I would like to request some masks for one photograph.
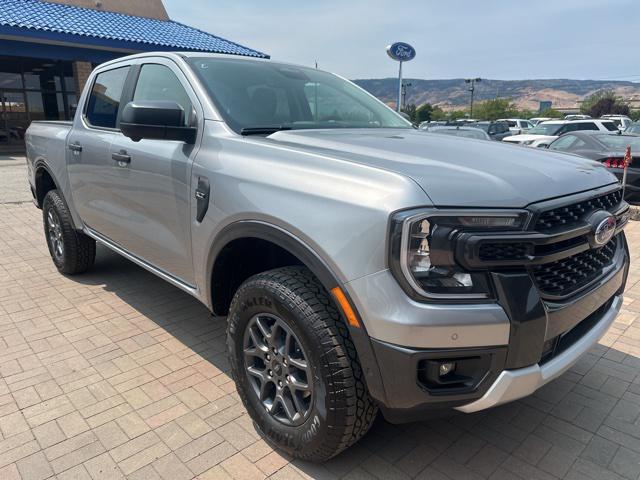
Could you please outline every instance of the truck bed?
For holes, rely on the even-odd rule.
[[[29,181],[33,189],[35,189],[36,183],[35,172],[37,163],[45,161],[48,168],[53,177],[63,184],[57,186],[64,189],[67,185],[66,158],[66,150],[67,137],[72,127],[72,121],[33,121],[25,133],[26,153],[28,169]]]

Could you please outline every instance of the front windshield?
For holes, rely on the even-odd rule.
[[[332,74],[315,69],[261,61],[201,57],[187,59],[191,67],[203,82],[224,120],[237,132],[246,133],[252,130],[267,129],[374,128],[412,128],[411,124],[380,102],[353,84]]]
[[[626,136],[623,135],[609,134],[600,135],[600,134],[595,137],[608,148],[614,150],[625,150],[627,146],[631,146],[632,152],[636,152],[640,151],[640,137]]]
[[[640,134],[640,124],[631,124],[625,131],[625,132],[630,133]]]
[[[551,136],[555,135],[558,130],[564,125],[562,124],[540,123],[526,133],[536,135],[546,135]]]

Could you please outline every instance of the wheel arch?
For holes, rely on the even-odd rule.
[[[235,222],[225,227],[215,238],[207,260],[207,300],[215,314],[223,315],[227,313],[229,305],[237,288],[244,280],[258,271],[246,275],[242,275],[233,282],[225,295],[217,299],[213,291],[216,287],[215,278],[217,273],[219,279],[217,284],[218,288],[227,279],[221,278],[225,271],[219,262],[225,259],[225,248],[235,245],[234,242],[250,239],[262,241],[291,256],[290,260],[295,262],[288,265],[300,264],[308,268],[316,277],[332,299],[348,329],[365,375],[365,379],[370,393],[374,399],[385,402],[386,398],[377,361],[365,326],[346,290],[337,276],[326,262],[306,243],[294,235],[278,226],[262,221],[249,220]],[[345,295],[360,322],[360,326],[356,328],[350,325],[345,318],[345,314],[332,296],[331,291],[335,287],[339,287]],[[286,265],[273,264],[271,269]]]
[[[217,291],[215,287],[220,285],[220,274],[224,272],[224,262],[241,252],[243,247],[258,244],[263,247],[272,249],[272,253],[279,255],[285,255],[289,257],[276,259],[271,268],[298,264],[306,266],[318,279],[325,289],[329,292],[341,283],[326,262],[309,246],[292,234],[278,226],[262,221],[247,220],[235,222],[225,227],[216,237],[209,253],[207,264],[207,290],[208,300],[214,313],[224,315],[239,284],[232,287],[230,292],[226,293]],[[264,270],[249,268],[242,281],[254,274]]]
[[[34,170],[35,196],[38,208],[42,208],[44,198],[49,191],[55,189],[59,191],[62,197],[58,183],[51,171],[44,161],[39,161],[35,163]]]
[[[51,169],[44,160],[41,159],[34,162],[33,172],[34,182],[34,197],[38,208],[42,209],[45,196],[50,191],[56,189],[66,208],[71,212],[71,210],[62,190],[60,184],[53,173]],[[78,224],[74,218],[73,211],[70,217],[70,219],[74,229],[78,230]]]

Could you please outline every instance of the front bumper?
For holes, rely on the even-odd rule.
[[[602,277],[566,300],[541,299],[529,273],[513,271],[493,274],[498,296],[497,302],[471,305],[441,305],[415,302],[405,295],[388,271],[380,272],[346,284],[350,295],[358,309],[371,339],[372,357],[362,363],[370,383],[373,369],[379,382],[371,391],[388,420],[396,423],[422,419],[434,408],[455,408],[464,412],[474,412],[526,396],[568,369],[603,336],[620,310],[629,264],[628,247],[621,233],[613,267]],[[447,360],[466,361],[474,358],[481,367],[470,375],[469,380],[457,389],[432,387],[422,378],[426,363]],[[555,346],[550,352],[545,346],[550,343]]]
[[[501,373],[482,397],[468,404],[455,408],[466,413],[470,413],[486,409],[530,395],[545,384],[556,378],[566,371],[578,361],[580,357],[593,347],[608,330],[618,314],[622,305],[623,297],[619,294],[611,302],[610,306],[595,325],[574,343],[561,353],[542,365],[538,364],[528,367],[512,370],[506,370]]]

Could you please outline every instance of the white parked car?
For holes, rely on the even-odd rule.
[[[624,115],[619,115],[610,114],[606,115],[602,115],[601,119],[611,120],[617,126],[619,130],[623,131],[627,129],[633,122],[628,116]]]
[[[517,135],[526,132],[535,126],[528,120],[524,119],[510,118],[512,119],[500,119],[497,121],[503,121],[508,124],[509,128],[513,135]]]
[[[591,119],[592,117],[588,115],[580,114],[570,114],[565,116],[565,120],[578,120]]]
[[[610,120],[594,119],[588,120],[574,120],[570,121],[564,120],[548,121],[540,123],[526,134],[516,135],[507,137],[502,141],[533,147],[546,147],[554,140],[564,133],[575,131],[594,130],[598,130],[608,132],[614,132],[618,130],[617,126]]]
[[[550,117],[535,117],[528,120],[535,126],[542,122],[552,120],[554,119]]]

